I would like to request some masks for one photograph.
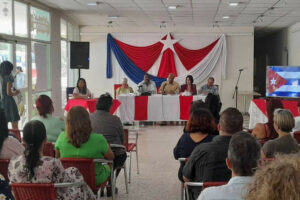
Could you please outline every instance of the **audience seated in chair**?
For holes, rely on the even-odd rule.
[[[283,108],[283,105],[280,99],[278,98],[274,98],[268,99],[270,98],[266,99],[266,110],[268,121],[268,122],[264,124],[260,123],[257,123],[254,128],[252,132],[252,135],[256,137],[258,139],[262,139],[266,140],[273,139],[278,137],[278,135],[275,130],[273,124],[273,114],[276,108]]]
[[[272,158],[274,157],[276,153],[284,154],[288,154],[295,153],[299,152],[299,146],[297,141],[292,137],[291,132],[295,124],[295,122],[294,118],[292,114],[289,110],[281,109],[276,109],[274,112],[274,119],[273,117],[275,131],[278,133],[279,137],[275,139],[267,141],[263,146],[262,149],[262,157],[265,158]]]
[[[65,128],[65,124],[63,120],[58,117],[53,116],[52,114],[54,111],[53,103],[50,97],[46,95],[41,95],[37,98],[36,103],[36,107],[38,112],[38,116],[33,117],[32,120],[37,120],[41,121],[44,125],[46,129],[46,133],[48,141],[54,143],[57,139],[59,135]]]
[[[220,99],[219,95],[215,95],[215,94],[210,93],[206,96],[205,103],[207,104],[208,108],[214,117],[216,124],[220,123],[219,122],[220,117],[219,113],[221,109],[222,105],[221,101],[220,103]]]
[[[88,112],[84,108],[80,106],[75,106],[70,109],[67,115],[66,126],[66,132],[62,132],[59,136],[55,144],[56,154],[57,157],[66,158],[92,158],[90,159],[104,158],[110,160],[114,160],[114,155],[110,148],[108,143],[104,136],[100,134],[96,134],[92,132],[91,124]],[[100,185],[102,183],[107,180],[110,175],[110,171],[109,166],[105,165],[97,164],[95,167],[96,181],[96,185]]]
[[[24,155],[19,156],[12,159],[9,165],[9,174],[10,183],[48,183],[79,182],[84,182],[83,178],[79,171],[75,168],[69,168],[65,170],[60,161],[60,160],[50,157],[40,155],[43,150],[43,145],[47,140],[46,135],[46,131],[45,127],[41,121],[34,120],[27,123],[24,128],[23,131],[24,136],[23,137],[26,147]],[[90,188],[85,184],[79,187],[75,187],[66,189],[62,188],[57,190],[58,199],[70,200],[79,199],[95,199],[94,195]]]
[[[232,135],[242,130],[243,126],[243,116],[237,109],[233,108],[226,108],[222,113],[220,118],[220,122],[218,126],[219,132],[220,135],[214,137],[212,142],[199,145],[194,149],[186,164],[183,169],[183,178],[185,182],[206,182],[210,181],[215,182],[222,181],[228,181],[231,176],[231,171],[227,168],[225,160],[226,160],[229,143]],[[191,191],[193,200],[199,196],[200,190],[199,188],[192,188]]]
[[[214,119],[212,115],[207,109],[199,108],[194,110],[191,113],[183,134],[179,140],[173,151],[173,152],[175,159],[182,158],[186,158],[190,156],[195,147],[204,143],[212,141],[213,137],[212,133],[216,130],[216,125],[214,121]],[[180,167],[178,172],[178,176],[179,180],[183,182],[183,177],[182,170],[184,166],[185,162],[181,162]]]
[[[20,155],[23,154],[24,150],[24,146],[19,142],[19,140],[12,135],[9,134],[8,127],[8,123],[6,120],[5,114],[3,110],[1,108],[0,110],[0,159],[10,159],[14,156]]]
[[[233,199],[238,200],[242,200],[247,191],[247,187],[252,180],[252,175],[254,174],[254,170],[257,166],[260,158],[260,145],[253,136],[246,132],[240,132],[233,135],[230,141],[228,151],[228,155],[226,161],[227,167],[232,171],[232,177],[226,185],[217,187],[210,187],[201,192],[200,197],[199,195],[198,200],[229,200]]]
[[[107,140],[110,144],[115,144],[124,145],[124,133],[122,124],[120,119],[116,116],[110,114],[109,112],[112,105],[112,100],[113,100],[110,94],[106,93],[106,94],[101,95],[98,100],[96,107],[96,111],[90,115],[91,124],[93,133],[98,133],[103,135]],[[115,156],[114,161],[114,169],[117,169],[116,177],[119,173],[126,160],[127,156],[125,149],[119,148],[112,148],[113,151]]]
[[[290,154],[288,155],[279,155],[275,156],[275,159],[257,168],[252,182],[248,188],[248,192],[243,199],[248,200],[299,200],[300,198],[299,194],[300,174],[300,154]]]

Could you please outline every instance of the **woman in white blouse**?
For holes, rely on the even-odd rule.
[[[73,94],[73,98],[78,99],[90,99],[91,97],[91,93],[89,89],[88,90],[87,85],[85,79],[81,78],[79,78],[77,82],[77,86],[74,89]]]

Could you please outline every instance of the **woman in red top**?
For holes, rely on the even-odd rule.
[[[196,95],[197,93],[196,85],[194,84],[193,83],[193,77],[190,75],[189,74],[186,78],[186,84],[183,84],[181,87],[180,93],[182,93],[186,92],[186,91],[191,93],[191,95]]]

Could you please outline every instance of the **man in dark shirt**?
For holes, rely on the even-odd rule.
[[[215,137],[212,142],[199,145],[194,149],[185,166],[183,170],[183,178],[185,182],[209,182],[228,181],[231,177],[231,171],[227,168],[226,161],[229,143],[232,135],[242,130],[243,126],[243,116],[237,109],[233,108],[228,108],[222,112],[218,126],[219,135]],[[196,199],[199,195],[201,189],[195,187],[191,189],[191,193],[192,199]]]

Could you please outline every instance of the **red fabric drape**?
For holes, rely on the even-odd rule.
[[[189,119],[189,115],[191,103],[193,100],[193,96],[181,96],[179,97],[180,103],[180,119],[183,120],[187,120]]]
[[[163,45],[160,41],[152,45],[148,46],[140,47],[129,45],[120,41],[115,39],[116,42],[121,49],[130,60],[138,67],[143,71],[146,72],[150,69],[159,56],[163,47]]]
[[[135,115],[134,120],[147,120],[148,118],[148,96],[138,96],[136,97],[135,98]]]
[[[282,100],[282,102],[284,109],[286,109],[290,110],[293,115],[294,117],[295,115],[295,117],[299,115],[298,113],[297,106],[298,102],[296,101],[286,100]],[[264,115],[268,115],[266,113],[266,103],[265,99],[254,99],[253,101],[261,111]]]
[[[201,49],[195,50],[190,50],[185,48],[178,43],[174,44],[174,48],[179,58],[186,69],[189,70],[206,57],[209,53],[212,50],[219,40],[218,38],[217,40],[212,43],[209,45]]]
[[[164,51],[161,61],[159,69],[157,76],[157,77],[162,78],[167,78],[169,74],[169,73],[173,73],[176,78],[177,74],[175,64],[174,54],[172,50],[168,48],[168,49]]]
[[[113,115],[117,109],[118,109],[121,104],[121,102],[119,100],[115,99],[114,98],[113,103],[110,110],[110,114]]]

